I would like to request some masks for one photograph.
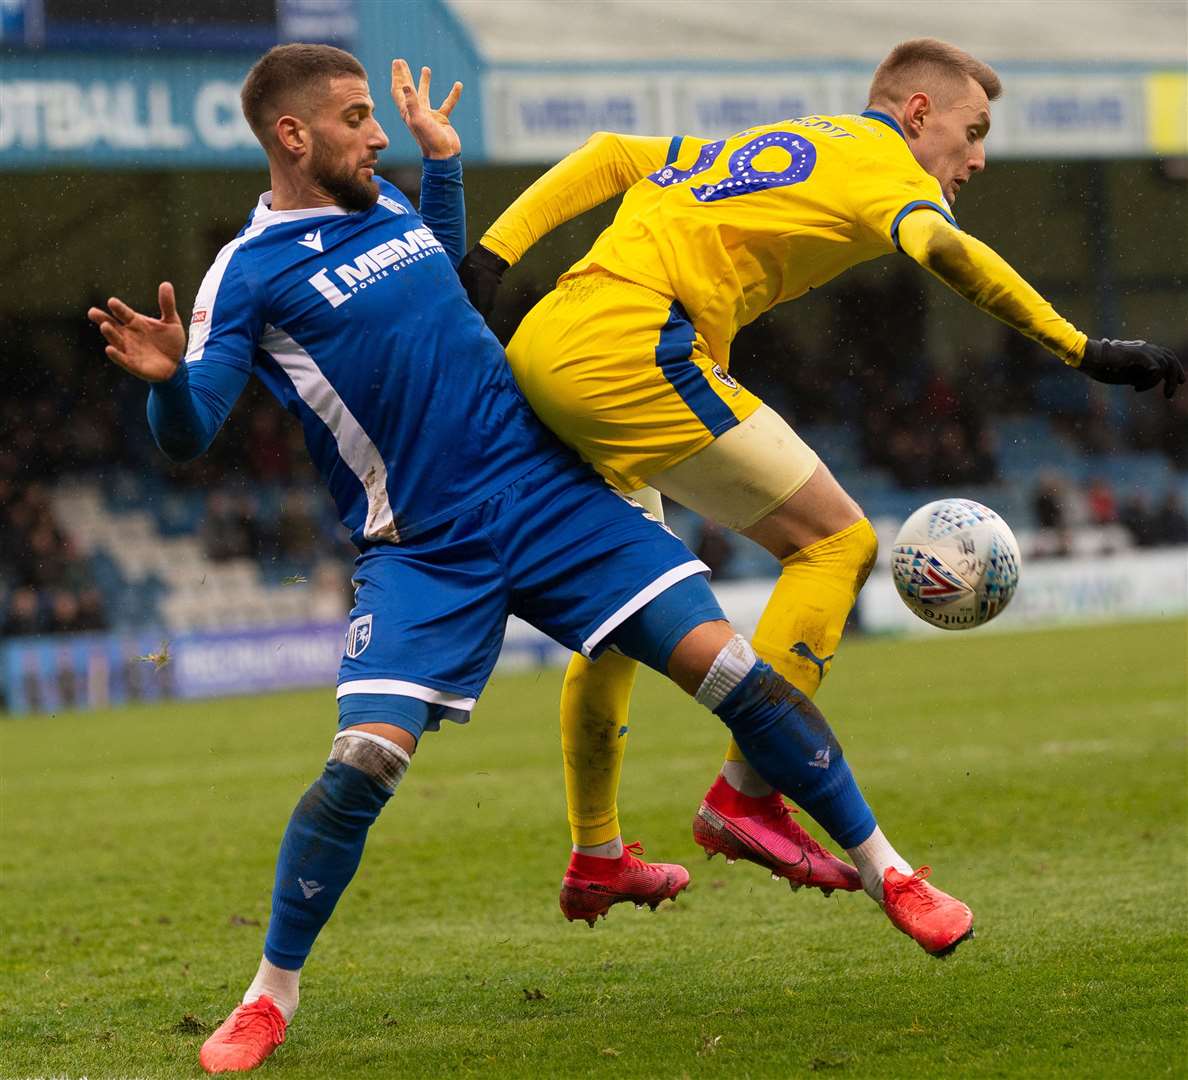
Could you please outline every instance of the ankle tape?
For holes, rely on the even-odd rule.
[[[395,791],[410,763],[410,756],[401,748],[391,741],[373,733],[347,729],[335,735],[328,761],[338,761],[352,766],[365,774],[390,793]]]
[[[712,664],[695,696],[695,701],[714,711],[742,681],[754,666],[758,658],[750,643],[741,635],[735,634],[722,649]]]

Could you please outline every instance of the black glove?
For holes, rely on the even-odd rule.
[[[489,320],[503,275],[509,266],[508,262],[480,244],[476,244],[465,256],[458,268],[458,275],[471,303],[485,320]]]
[[[1091,338],[1086,344],[1084,356],[1079,369],[1099,382],[1117,385],[1132,385],[1137,392],[1149,390],[1163,381],[1165,398],[1171,398],[1179,385],[1185,383],[1185,372],[1182,364],[1170,349],[1140,341],[1096,340]]]

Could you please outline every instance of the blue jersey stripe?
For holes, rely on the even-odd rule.
[[[683,136],[676,135],[671,138],[666,157],[665,165],[671,165],[677,160],[683,140]]]
[[[679,301],[674,301],[670,307],[669,318],[661,330],[655,354],[656,362],[670,383],[697,418],[714,436],[718,435],[736,425],[739,421],[707,382],[705,376],[691,357],[696,331]]]
[[[875,110],[866,110],[860,115],[866,118],[873,119],[882,123],[894,130],[901,138],[904,138],[904,134],[898,123],[891,117],[885,113]]]
[[[960,228],[950,212],[937,203],[927,200],[916,200],[903,207],[897,214],[893,220],[890,231],[890,236],[895,247],[899,249],[898,233],[901,222],[908,214],[918,209],[927,208],[939,212],[951,225]]]

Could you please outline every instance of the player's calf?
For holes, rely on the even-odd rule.
[[[272,915],[265,943],[265,958],[280,968],[292,970],[301,968],[316,938],[359,865],[368,830],[390,798],[408,766],[410,756],[396,744],[373,733],[347,728],[336,736],[321,777],[306,791],[293,813],[281,844],[273,893]]]
[[[370,732],[348,728],[337,734],[322,774],[303,795],[289,820],[278,857],[272,909],[262,960],[242,1003],[204,1044],[199,1061],[208,1072],[246,1071],[260,1065],[284,1040],[286,1028],[298,1005],[300,971],[316,938],[357,869],[368,830],[397,787],[411,760],[408,753],[390,740]]]

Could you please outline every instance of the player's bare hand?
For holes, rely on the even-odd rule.
[[[461,142],[449,119],[462,91],[462,83],[456,81],[440,106],[433,110],[429,98],[431,75],[430,67],[422,67],[418,86],[414,88],[410,68],[405,59],[395,59],[392,63],[391,94],[403,120],[419,147],[424,157],[432,159],[445,159],[461,152]]]
[[[116,297],[109,298],[106,309],[93,307],[88,310],[87,317],[98,326],[107,343],[105,351],[109,359],[133,375],[150,382],[166,381],[175,373],[185,348],[186,334],[177,312],[173,285],[164,281],[159,287],[160,318],[140,314]]]

